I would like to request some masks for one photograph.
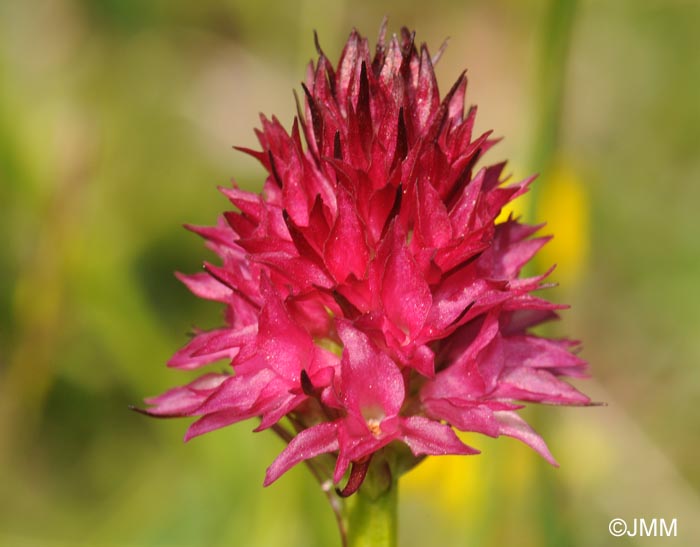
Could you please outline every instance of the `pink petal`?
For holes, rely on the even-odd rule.
[[[499,430],[500,434],[509,436],[520,440],[532,448],[536,451],[551,464],[558,467],[558,464],[552,455],[542,437],[538,434],[519,416],[516,413],[507,411],[496,411],[493,415],[499,423]]]
[[[292,322],[284,306],[272,289],[267,289],[266,294],[266,302],[260,315],[257,342],[257,354],[264,362],[266,366],[291,382],[298,384],[301,370],[310,366],[314,357],[314,344],[309,334],[299,325]]]
[[[512,279],[516,278],[526,263],[530,261],[539,250],[549,241],[552,237],[543,237],[531,239],[526,239],[541,227],[539,226],[528,226],[520,224],[510,218],[508,221],[497,226],[491,247],[480,256],[477,265],[484,276],[501,279]]]
[[[255,255],[255,260],[273,268],[282,276],[286,277],[295,287],[304,288],[308,288],[314,286],[326,288],[332,287],[334,283],[327,273],[311,260],[283,252],[265,252]]]
[[[204,299],[224,302],[228,302],[232,294],[232,290],[210,275],[206,273],[200,273],[191,275],[187,275],[176,272],[176,276],[194,295]]]
[[[183,440],[186,442],[193,438],[215,430],[219,429],[248,418],[249,416],[245,415],[241,416],[239,412],[235,410],[227,410],[206,415],[194,422],[188,429]]]
[[[351,462],[361,460],[369,456],[398,438],[401,432],[399,426],[400,418],[394,417],[382,420],[380,426],[382,431],[377,437],[370,432],[364,420],[348,415],[345,419],[338,421],[338,430],[339,452],[333,478],[334,482],[339,482],[347,470]]]
[[[420,66],[417,85],[416,100],[416,107],[413,113],[418,128],[424,129],[431,117],[432,113],[436,110],[439,105],[439,95],[437,83],[430,56],[424,44],[421,48]]]
[[[498,406],[488,402],[465,401],[461,402],[443,399],[426,401],[425,405],[430,415],[438,419],[444,419],[462,431],[469,432],[478,432],[495,438],[501,435],[509,436],[520,440],[535,450],[554,466],[558,465],[549,451],[543,440],[527,423],[514,412],[509,410],[498,410]]]
[[[191,354],[194,357],[216,354],[224,351],[228,351],[232,348],[241,348],[244,346],[252,344],[255,339],[257,332],[257,325],[253,324],[236,330],[231,329],[216,331],[209,331],[212,335],[206,338],[206,343],[192,349]]]
[[[547,368],[551,369],[558,368],[586,369],[586,361],[571,353],[570,349],[578,344],[567,340],[554,340],[533,336],[510,336],[503,338],[505,357],[508,362],[517,363],[523,366],[537,368]]]
[[[359,416],[379,418],[383,416],[395,416],[403,403],[405,391],[403,377],[396,364],[384,353],[380,352],[364,333],[354,328],[349,322],[339,320],[337,324],[338,332],[344,346],[341,364],[341,385],[342,399],[347,408]]]
[[[338,441],[336,433],[336,424],[332,422],[325,422],[302,431],[293,438],[289,444],[267,469],[264,486],[268,486],[275,481],[283,474],[301,461],[307,460],[324,453],[332,452],[338,449]]]
[[[264,214],[264,210],[265,206],[261,196],[255,193],[242,190],[238,188],[229,188],[220,186],[219,191],[225,195],[240,211],[253,220],[260,222]]]
[[[463,269],[446,278],[433,293],[431,307],[425,323],[438,332],[438,336],[443,335],[440,331],[455,323],[464,313],[467,308],[493,291],[489,283],[482,279],[476,278],[473,271],[469,269]]]
[[[227,380],[231,379],[230,375],[210,373],[200,377],[187,385],[174,388],[158,396],[145,399],[145,403],[156,406],[141,411],[149,415],[165,417],[174,416],[188,416],[194,411]]]
[[[383,277],[381,292],[383,305],[388,317],[400,328],[405,330],[410,337],[415,337],[422,327],[430,309],[432,301],[431,293],[405,243],[405,235],[397,222],[391,234],[390,250]]]
[[[467,85],[467,79],[464,72],[462,73],[455,84],[453,93],[448,104],[448,115],[452,126],[456,126],[462,122],[464,115],[464,104]]]
[[[350,195],[340,185],[337,190],[338,216],[325,244],[324,251],[325,263],[337,282],[342,284],[351,273],[358,279],[364,279],[368,263],[369,253],[365,239],[363,228],[358,217],[357,212]]]
[[[453,237],[452,226],[446,209],[438,193],[427,178],[419,178],[416,187],[416,213],[417,217],[415,229],[417,240],[422,242],[425,247],[444,247]]]
[[[494,394],[497,397],[550,404],[585,405],[590,404],[590,399],[567,383],[558,379],[551,373],[543,369],[535,369],[523,367],[519,367],[510,370],[503,375]]]
[[[480,452],[464,444],[449,426],[422,416],[413,416],[402,420],[402,439],[409,447],[415,456],[424,455],[441,455],[456,454],[469,455],[477,454]]]
[[[272,383],[276,386],[282,387],[284,395],[288,395],[288,384],[281,384],[278,379],[275,385],[276,378],[273,372],[269,370],[261,370],[257,374],[249,375],[238,375],[231,377],[204,401],[202,405],[196,409],[196,414],[200,415],[211,414],[234,409],[240,414],[251,416],[259,414],[258,409],[253,407],[258,400],[262,391]]]
[[[198,226],[190,224],[185,224],[184,227],[188,230],[204,238],[209,243],[216,245],[216,246],[227,247],[235,246],[234,234],[221,217],[217,226]]]
[[[254,326],[235,331],[226,328],[203,332],[199,333],[182,348],[176,352],[168,362],[168,366],[187,370],[196,368],[223,359],[232,359],[238,352],[240,347],[248,341],[254,334]]]

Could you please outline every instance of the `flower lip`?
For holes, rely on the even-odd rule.
[[[370,418],[366,420],[366,424],[371,434],[375,437],[379,437],[382,433],[381,424],[381,420],[376,418]]]

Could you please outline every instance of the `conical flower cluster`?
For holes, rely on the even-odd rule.
[[[559,378],[582,375],[587,364],[572,352],[577,343],[529,335],[528,329],[555,316],[558,307],[531,293],[543,287],[544,276],[520,278],[521,270],[548,238],[532,236],[539,229],[514,220],[495,221],[504,205],[526,191],[530,180],[506,185],[502,179],[503,163],[479,168],[483,154],[495,143],[488,134],[473,136],[475,107],[464,113],[466,79],[463,73],[441,100],[427,46],[415,47],[413,35],[406,29],[386,42],[383,28],[373,56],[366,39],[353,31],[335,68],[318,47],[319,59],[309,67],[299,114],[289,132],[275,119],[262,118],[262,129],[257,132],[261,151],[244,150],[258,159],[268,173],[262,195],[231,188],[221,189],[237,210],[225,213],[215,227],[191,227],[221,259],[219,265],[205,263],[203,273],[178,276],[196,296],[225,303],[225,326],[199,333],[168,362],[173,367],[189,370],[223,359],[229,361],[233,374],[206,374],[193,382],[148,400],[150,416],[199,416],[188,430],[187,439],[242,420],[259,417],[258,430],[290,431],[288,445],[267,470],[266,485],[300,462],[328,453],[335,461],[332,479],[337,485],[352,468],[346,494],[359,487],[371,457],[380,451],[395,451],[416,461],[425,455],[478,453],[459,439],[454,430],[518,438],[555,464],[542,439],[515,413],[526,402],[578,405],[590,403],[587,397]]]

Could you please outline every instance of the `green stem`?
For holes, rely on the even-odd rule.
[[[536,212],[539,193],[547,182],[546,177],[556,155],[560,142],[560,130],[565,91],[566,70],[577,5],[577,0],[549,0],[544,17],[539,48],[535,95],[535,130],[533,136],[533,147],[530,160],[530,170],[542,174],[541,179],[531,186],[530,208],[526,220],[532,222],[536,221]]]
[[[375,488],[375,484],[366,482],[357,492],[346,500],[347,534],[347,547],[397,547],[397,518],[398,484],[396,480],[392,480],[382,488]]]

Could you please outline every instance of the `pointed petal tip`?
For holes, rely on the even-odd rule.
[[[152,416],[148,411],[148,410],[137,406],[132,404],[130,404],[126,407],[130,410],[143,415]]]
[[[465,444],[466,450],[459,455],[463,455],[470,456],[472,455],[474,456],[482,454],[481,450]]]
[[[262,423],[251,430],[254,433],[262,432],[271,427],[271,425],[265,424],[264,422]]]
[[[388,25],[388,15],[384,13],[380,26],[378,34],[377,43],[377,47],[383,47],[385,43],[386,33]]]
[[[276,481],[279,477],[275,477],[271,476],[270,471],[268,466],[263,483],[263,487],[267,487],[269,486]]]
[[[319,40],[318,33],[316,29],[313,29],[314,43],[317,52],[319,56],[324,56]]]
[[[202,434],[192,430],[192,426],[190,426],[183,437],[183,442],[185,443]]]
[[[438,50],[436,54],[432,57],[431,61],[434,67],[442,57],[444,53],[447,48],[450,38],[448,35],[443,41]],[[466,70],[462,72],[462,77],[466,71]]]
[[[152,409],[139,407],[135,405],[128,405],[128,409],[142,415],[158,419],[165,419],[172,418],[185,417],[185,414],[162,414],[154,412],[155,407]]]

